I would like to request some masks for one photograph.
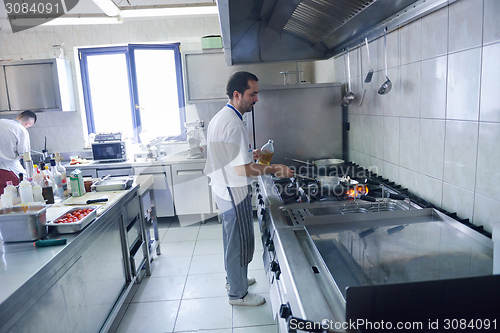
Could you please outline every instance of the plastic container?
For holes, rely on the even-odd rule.
[[[7,185],[5,189],[4,188],[4,193],[9,193],[13,199],[18,197],[18,192],[15,186],[14,187],[12,181],[7,181],[6,184]]]
[[[33,197],[34,201],[37,202],[44,204],[45,202],[43,195],[42,187],[38,184],[36,184],[32,187]]]
[[[23,177],[21,173],[20,175],[20,179],[22,180],[19,185],[19,195],[21,199],[21,203],[29,203],[34,202],[33,191],[31,183],[27,180],[26,179],[22,179]]]
[[[264,144],[260,150],[262,156],[259,161],[260,164],[269,165],[271,161],[274,151],[273,139],[272,141],[271,139],[265,144]]]
[[[3,208],[9,208],[13,206],[13,204],[12,197],[10,193],[3,193],[1,196],[2,209]]]

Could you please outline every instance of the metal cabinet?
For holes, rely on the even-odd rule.
[[[153,175],[153,190],[156,206],[156,217],[170,217],[175,215],[174,206],[174,201],[173,197],[171,167],[170,165],[164,165],[148,166],[134,167],[134,175]]]
[[[152,272],[152,266],[151,264],[155,251],[157,256],[161,254],[160,243],[160,237],[159,237],[157,221],[155,199],[153,191],[153,185],[140,194],[141,217],[143,229],[142,231],[143,239],[145,240],[147,249],[146,254],[147,259],[145,265],[146,275],[151,276]]]
[[[131,200],[125,203],[122,210],[124,233],[123,246],[124,254],[129,258],[127,268],[130,273],[128,280],[132,281],[135,276],[135,282],[139,283],[142,278],[141,270],[147,258],[147,244],[142,234],[142,229],[141,224],[142,224],[140,203],[140,199],[136,191],[136,193]]]
[[[74,96],[73,84],[70,63],[64,59],[53,58],[49,59],[43,59],[19,61],[11,61],[1,65],[0,78],[0,100],[1,111],[20,111],[28,109],[35,111],[76,111]]]
[[[50,333],[83,332],[99,332],[115,305],[118,297],[126,287],[120,232],[121,214],[105,222],[101,227],[95,230],[83,250],[69,261],[53,278],[53,284],[23,315],[8,332],[45,332]]]
[[[227,96],[225,95],[227,80],[235,71],[244,70],[254,73],[259,79],[259,85],[283,85],[284,81],[283,75],[279,72],[288,71],[297,71],[297,62],[265,63],[231,66],[227,66],[223,52],[189,52],[184,54],[184,75],[186,78],[186,86],[187,98],[190,103],[221,101],[227,101]]]
[[[175,210],[177,215],[192,214],[207,214],[211,213],[211,203],[209,183],[208,177],[203,172],[205,163],[192,163],[188,164],[182,164],[172,165],[172,175],[174,194],[174,198]]]

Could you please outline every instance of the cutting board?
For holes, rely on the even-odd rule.
[[[73,205],[85,202],[88,200],[91,200],[103,198],[107,198],[108,200],[107,202],[93,203],[90,205],[98,205],[102,207],[97,211],[97,215],[99,216],[103,213],[128,193],[127,189],[122,191],[96,192],[89,192],[79,197],[71,197],[60,203],[63,205]],[[84,204],[80,206],[86,206]]]

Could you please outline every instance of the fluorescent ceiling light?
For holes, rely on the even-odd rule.
[[[125,18],[155,17],[164,17],[187,16],[197,16],[218,15],[218,11],[217,6],[195,6],[191,7],[173,7],[155,8],[133,9],[121,9],[121,16]]]
[[[105,14],[111,17],[118,16],[120,15],[120,10],[112,0],[92,0]]]
[[[72,25],[83,25],[104,24],[119,24],[123,23],[123,19],[120,17],[60,17],[42,24],[44,26],[49,26]]]

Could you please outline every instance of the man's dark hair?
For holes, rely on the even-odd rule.
[[[36,123],[37,119],[36,113],[30,110],[25,110],[18,115],[19,119],[34,119],[34,123]]]
[[[258,81],[258,78],[254,74],[244,71],[239,71],[232,74],[228,81],[226,88],[226,93],[230,100],[231,98],[232,100],[234,91],[237,91],[242,94],[249,88],[248,81],[250,80],[254,81]]]

